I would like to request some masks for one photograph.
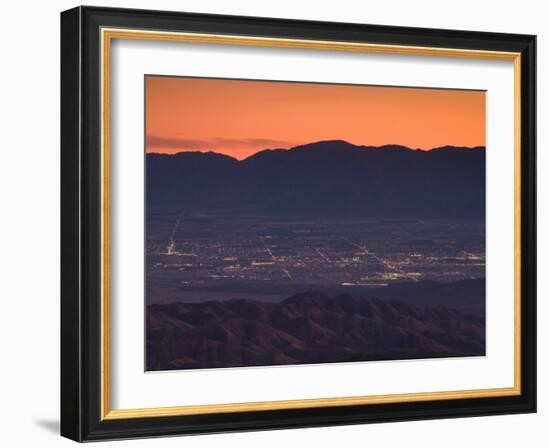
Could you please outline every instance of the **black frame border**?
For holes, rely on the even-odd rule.
[[[78,7],[61,13],[61,435],[77,441],[151,437],[158,436],[325,426],[411,420],[536,412],[536,53],[536,36],[526,35],[401,27],[158,11],[92,7]],[[101,345],[101,270],[100,234],[101,228],[100,137],[101,127],[100,118],[101,88],[100,31],[101,27],[241,35],[297,39],[305,39],[512,52],[521,53],[521,368],[521,395],[513,396],[314,408],[112,420],[101,420]]]

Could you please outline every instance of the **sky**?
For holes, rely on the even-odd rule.
[[[477,91],[384,87],[374,86],[218,79],[178,77],[146,76],[146,152],[175,153],[185,151],[212,151],[243,159],[263,149],[286,148],[323,140],[345,140],[353,144],[379,146],[389,144],[398,144],[417,149],[429,149],[441,146],[485,146],[485,91]]]

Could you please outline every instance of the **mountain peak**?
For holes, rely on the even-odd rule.
[[[246,161],[260,159],[274,155],[283,153],[289,150],[282,148],[273,148],[275,149],[268,148],[270,149],[265,149],[257,152],[249,156],[242,160],[248,160]]]
[[[184,151],[173,154],[177,157],[193,157],[199,159],[201,158],[209,160],[216,160],[214,159],[223,160],[227,160],[238,161],[234,157],[224,154],[213,151]]]
[[[342,149],[346,148],[348,149],[355,148],[359,147],[344,140],[323,140],[296,146],[289,149],[291,151],[300,150],[323,149],[328,149],[326,148],[335,149]]]

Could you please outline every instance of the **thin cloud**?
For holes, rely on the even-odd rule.
[[[234,148],[251,147],[261,149],[280,147],[287,147],[289,143],[284,141],[272,139],[258,138],[234,139],[224,138],[202,139],[190,139],[175,137],[165,137],[150,135],[146,136],[146,144],[149,149],[155,148],[159,148],[181,150],[213,150],[220,147],[229,149]]]
[[[147,135],[146,139],[146,143],[147,147],[163,148],[184,149],[208,149],[209,142],[204,140],[189,139],[177,138],[154,136]]]

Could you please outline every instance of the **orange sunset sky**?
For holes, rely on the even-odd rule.
[[[468,146],[485,146],[485,91],[475,91],[384,87],[348,85],[173,77],[147,76],[145,80],[146,86],[146,152],[175,153],[185,151],[214,151],[242,159],[266,148],[287,148],[316,141],[339,139],[358,145],[371,145],[400,144],[413,148],[428,149],[445,145]]]

